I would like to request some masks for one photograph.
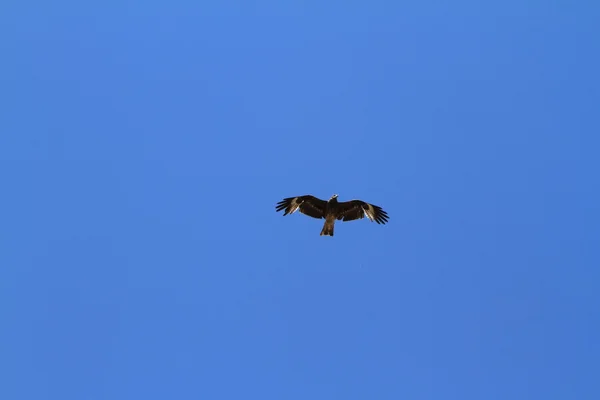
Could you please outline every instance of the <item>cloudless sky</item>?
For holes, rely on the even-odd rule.
[[[58,1],[9,1],[0,5],[0,399],[229,399],[292,400],[425,399],[439,400],[600,399],[600,256],[600,119],[600,3],[589,1],[273,1]],[[358,198],[383,207],[391,218],[386,226],[362,220],[337,224],[334,238],[318,236],[324,222],[299,214],[283,217],[275,212],[275,203],[285,197],[310,194],[326,199],[335,192],[342,201]]]

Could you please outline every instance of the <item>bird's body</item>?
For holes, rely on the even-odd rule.
[[[324,218],[325,222],[320,235],[324,235],[333,236],[335,220],[349,221],[364,218],[365,214],[370,220],[381,224],[385,224],[389,218],[386,212],[379,207],[360,200],[353,200],[346,202],[340,202],[336,199],[339,195],[335,194],[327,201],[322,200],[310,195],[285,198],[276,205],[276,211],[280,211],[284,210],[284,216],[293,213],[298,210],[302,213],[311,217],[319,219]]]
[[[336,214],[338,210],[339,203],[337,199],[337,195],[335,195],[327,202],[324,214],[325,216],[325,221],[324,225],[320,234],[321,236],[326,235],[333,236],[334,231],[334,227],[336,219]]]

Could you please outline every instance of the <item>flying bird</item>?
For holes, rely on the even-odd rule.
[[[361,200],[352,200],[345,202],[337,202],[338,195],[334,194],[327,202],[311,195],[307,195],[285,198],[276,204],[276,212],[284,210],[284,216],[299,211],[304,214],[314,218],[320,219],[324,218],[325,222],[320,235],[334,236],[334,225],[336,220],[349,221],[365,218],[365,214],[370,220],[381,224],[385,224],[389,218],[387,214],[381,207],[367,203]]]

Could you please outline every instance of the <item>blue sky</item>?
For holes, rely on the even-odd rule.
[[[460,0],[451,4],[437,1],[405,2],[228,1],[220,2],[9,2],[1,6],[0,123],[0,318],[1,398],[6,399],[434,399],[597,399],[600,352],[599,194],[600,6],[587,2],[513,0],[491,3]],[[391,216],[385,227],[365,220],[337,224],[334,238],[318,236],[323,222],[297,214],[285,218],[275,212],[275,203],[285,197],[309,193],[326,199],[337,192],[342,200],[357,198],[382,206]]]

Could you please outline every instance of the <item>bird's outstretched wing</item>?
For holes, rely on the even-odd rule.
[[[360,200],[353,200],[345,202],[340,202],[338,205],[337,220],[350,221],[364,218],[365,214],[371,221],[375,221],[379,224],[383,224],[387,223],[389,218],[386,212],[381,207],[364,202]]]
[[[276,210],[277,212],[285,210],[283,216],[293,213],[298,210],[302,213],[311,217],[319,219],[324,218],[325,211],[327,202],[310,195],[303,195],[305,196],[290,197],[284,199],[276,204]]]

